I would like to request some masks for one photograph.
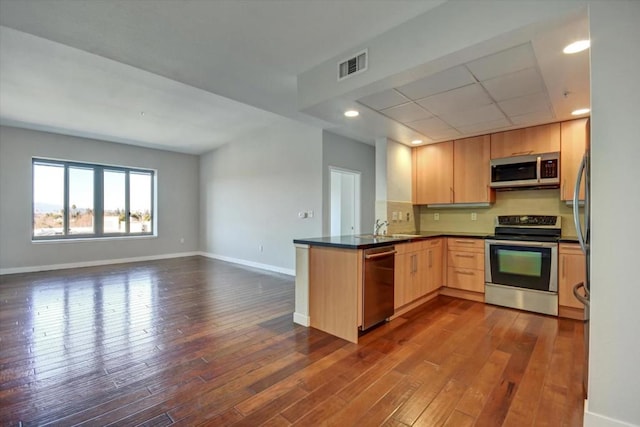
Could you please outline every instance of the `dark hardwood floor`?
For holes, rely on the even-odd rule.
[[[294,285],[292,277],[273,274],[198,257],[49,272],[0,276],[0,425],[146,425],[331,426],[437,426],[582,426],[583,403],[581,383],[583,367],[582,323],[445,297],[441,297],[364,335],[358,345],[292,323]]]

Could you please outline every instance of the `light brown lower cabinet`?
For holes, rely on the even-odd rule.
[[[439,238],[397,245],[396,249],[394,285],[394,307],[397,309],[413,302],[438,289],[442,284],[442,254],[443,240]]]
[[[558,294],[559,316],[577,319],[584,319],[584,305],[577,300],[573,293],[573,287],[577,284],[586,281],[586,258],[578,244],[562,243],[559,246],[558,287]]]
[[[446,286],[450,288],[457,289],[479,293],[484,293],[484,239],[460,238],[447,238],[447,277]]]

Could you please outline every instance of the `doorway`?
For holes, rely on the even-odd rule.
[[[347,170],[334,167],[329,167],[330,173],[330,231],[331,235],[345,235],[360,234],[360,182],[361,176],[360,172]]]

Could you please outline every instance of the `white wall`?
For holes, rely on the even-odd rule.
[[[241,140],[233,141],[211,152],[202,155],[200,159],[200,174],[201,250],[210,256],[293,274],[295,262],[294,238],[320,236],[322,232],[322,130],[283,118],[280,123],[255,133]],[[298,212],[313,210],[314,218],[298,219]]]
[[[616,425],[605,417],[640,426],[640,277],[638,265],[640,257],[640,228],[636,217],[640,209],[640,167],[640,135],[637,118],[640,114],[640,81],[638,77],[640,68],[640,1],[617,1],[605,2],[594,1],[590,4],[592,112],[591,132],[592,166],[591,315],[588,412],[585,416],[585,426]]]
[[[153,257],[198,251],[198,158],[194,156],[88,139],[8,127],[0,127],[0,272],[6,273],[37,270],[45,266],[59,267],[68,264],[75,265],[97,261],[116,260],[141,257]],[[56,242],[31,242],[32,202],[32,157],[38,157],[145,168],[156,169],[158,188],[157,203],[158,237]],[[179,243],[182,236],[185,240],[184,244]]]
[[[323,194],[325,202],[323,208],[324,215],[323,228],[323,234],[330,234],[330,194],[331,190],[329,166],[337,167],[361,173],[361,199],[360,220],[361,232],[368,232],[373,229],[374,221],[376,175],[375,166],[375,147],[323,130],[322,158]]]

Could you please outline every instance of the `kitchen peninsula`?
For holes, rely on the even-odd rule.
[[[484,272],[474,268],[483,264],[484,233],[462,233],[422,232],[414,235],[375,236],[371,235],[347,236],[335,236],[293,240],[296,246],[296,303],[294,321],[305,326],[310,326],[355,343],[363,324],[363,283],[365,279],[364,252],[369,249],[392,246],[395,251],[395,269],[392,273],[394,302],[392,316],[405,312],[441,294],[483,301]],[[459,245],[481,248],[474,253],[470,253],[472,266],[453,267],[452,274],[445,274],[447,262],[447,245],[454,248]],[[463,279],[456,279],[456,270]],[[448,275],[452,280],[446,282]]]

